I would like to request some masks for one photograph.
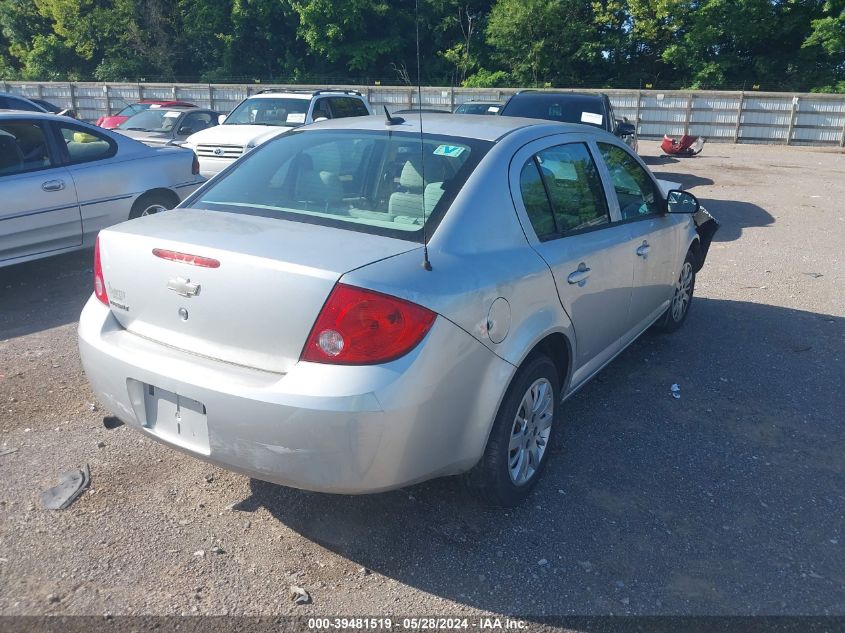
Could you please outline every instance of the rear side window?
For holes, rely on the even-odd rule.
[[[363,102],[359,99],[351,97],[332,97],[330,101],[332,113],[335,118],[365,116],[369,114]]]
[[[407,133],[349,130],[322,130],[303,133],[287,133],[267,143],[245,156],[233,170],[214,180],[190,205],[195,208],[244,213],[330,226],[406,239],[421,237],[423,225],[438,222],[469,175],[492,144],[487,142],[451,137],[425,136],[421,152],[419,136]]]
[[[532,157],[523,167],[520,179],[521,193],[528,217],[538,237],[542,241],[553,238],[557,232],[548,195],[541,177],[536,157]]]
[[[13,121],[0,123],[0,177],[8,175],[45,169],[51,166],[45,135],[42,127],[36,123],[32,122]]]
[[[116,154],[117,146],[113,140],[90,129],[71,126],[59,125],[59,130],[67,150],[70,164],[77,164],[110,158]]]
[[[580,142],[552,147],[542,151],[528,161],[523,169],[521,180],[522,197],[531,222],[540,240],[546,240],[602,226],[610,222],[606,200],[597,168],[586,146]],[[548,213],[543,210],[542,196],[547,198],[546,206],[550,210],[552,225],[550,232]]]

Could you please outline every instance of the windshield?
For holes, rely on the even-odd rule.
[[[128,117],[132,116],[149,108],[151,104],[146,104],[138,103],[129,105],[120,111],[116,116],[124,116]]]
[[[493,143],[470,139],[425,135],[421,154],[420,137],[412,133],[352,130],[320,130],[285,134],[261,146],[239,161],[238,166],[217,179],[186,205],[194,208],[250,214],[338,227],[350,230],[420,241],[423,224],[436,225],[472,171]]]
[[[500,104],[484,103],[465,103],[458,106],[455,113],[464,114],[487,115],[493,115],[497,114],[500,108]]]
[[[131,130],[138,130],[152,132],[170,132],[183,112],[182,110],[153,109],[149,109],[132,116],[118,126],[118,129]]]
[[[587,124],[604,129],[605,123],[600,99],[582,96],[560,95],[527,95],[511,99],[501,111],[501,115],[552,120],[569,123],[580,123]]]
[[[305,119],[311,99],[285,98],[253,98],[242,102],[225,120],[224,125],[239,125],[298,126],[305,123]]]

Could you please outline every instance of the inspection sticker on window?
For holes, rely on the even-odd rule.
[[[177,118],[183,113],[176,111],[168,111],[170,112],[165,112],[164,117],[167,118]]]
[[[433,153],[434,155],[457,158],[465,151],[465,147],[457,146],[444,145],[440,145],[435,149]]]
[[[286,118],[286,123],[305,123],[305,113],[289,113]]]
[[[589,112],[581,112],[581,122],[584,123],[598,125],[603,125],[603,115]]]

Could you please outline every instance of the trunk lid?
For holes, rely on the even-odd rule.
[[[112,313],[126,330],[158,342],[199,355],[273,372],[285,373],[296,363],[316,318],[335,283],[346,271],[420,247],[412,242],[286,220],[220,212],[179,209],[120,224],[100,232],[101,261]],[[218,260],[217,269],[162,258],[152,253],[157,248]]]

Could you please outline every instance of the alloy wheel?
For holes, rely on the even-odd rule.
[[[691,296],[691,287],[693,276],[692,264],[688,261],[685,261],[676,286],[672,304],[672,317],[675,322],[680,322],[689,307]]]
[[[554,391],[550,382],[545,378],[538,378],[526,391],[517,410],[513,423],[508,450],[508,468],[511,481],[518,486],[528,483],[537,471],[543,459],[548,443],[554,418]]]

